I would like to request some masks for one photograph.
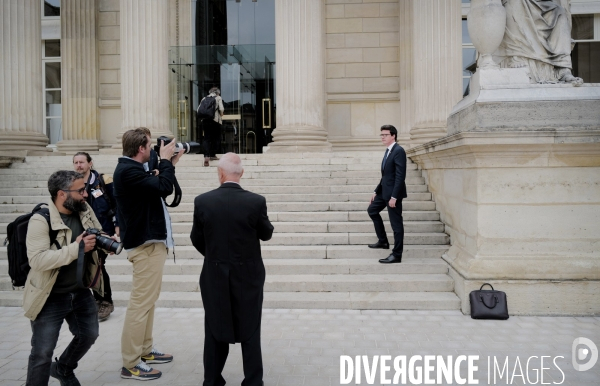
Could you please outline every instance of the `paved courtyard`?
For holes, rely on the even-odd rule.
[[[544,384],[600,385],[600,361],[590,370],[582,372],[574,370],[571,353],[573,340],[579,337],[589,338],[600,347],[600,317],[512,317],[506,321],[476,321],[456,311],[380,311],[265,309],[263,313],[262,335],[265,376],[265,385],[340,385],[340,356],[366,356],[369,369],[376,356],[390,355],[391,359],[385,363],[392,368],[387,373],[377,365],[373,383],[367,383],[367,375],[362,367],[360,384],[382,384],[380,376],[392,380],[394,375],[394,357],[406,356],[406,370],[411,357],[417,355],[452,356],[455,364],[459,355],[480,356],[473,364],[478,367],[473,376],[481,384],[496,384],[541,384],[540,368],[544,367]],[[204,311],[200,309],[161,308],[156,311],[155,340],[159,348],[174,355],[174,362],[155,366],[163,372],[163,378],[149,383],[153,385],[201,385],[203,378],[202,356]],[[101,323],[99,339],[82,361],[76,373],[82,385],[135,385],[140,381],[119,379],[119,371],[121,366],[120,339],[125,309],[119,306],[108,321]],[[0,385],[24,385],[31,329],[20,308],[0,307]],[[239,385],[243,379],[240,344],[232,346],[224,372],[228,385]],[[65,323],[55,355],[59,355],[71,337]],[[507,364],[502,378],[496,369],[488,374],[488,356],[493,366],[495,357],[500,370]],[[458,363],[461,377],[467,378],[467,360]],[[421,368],[409,374],[425,382]],[[435,366],[428,376],[436,381]],[[441,384],[457,384],[455,378],[449,383],[442,378]],[[580,363],[585,364],[592,354],[586,356]],[[414,362],[418,366],[424,366],[421,359]],[[349,384],[358,384],[354,375]],[[49,385],[59,385],[52,377]],[[408,377],[405,384],[413,384]],[[542,367],[541,356],[546,356]]]

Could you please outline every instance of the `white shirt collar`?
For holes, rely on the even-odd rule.
[[[222,184],[229,183],[233,183],[241,186],[239,182],[231,181],[226,181]]]
[[[392,148],[396,143],[397,142],[394,142],[389,146],[386,148],[390,151],[387,153],[391,152]]]

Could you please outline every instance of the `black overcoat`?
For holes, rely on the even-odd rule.
[[[194,246],[205,258],[200,278],[200,286],[206,321],[209,329],[218,341],[231,343],[247,341],[260,325],[265,277],[265,270],[261,254],[260,240],[266,241],[270,239],[274,229],[268,218],[266,202],[264,197],[242,189],[240,185],[233,183],[225,183],[219,188],[196,197],[194,203],[194,212],[193,225],[190,237]]]

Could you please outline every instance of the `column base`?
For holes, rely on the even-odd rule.
[[[327,133],[322,127],[279,127],[273,131],[273,136],[274,142],[264,149],[265,151],[274,153],[293,152],[324,152],[332,150],[332,144],[327,141]]]
[[[411,144],[421,144],[443,137],[447,135],[446,124],[431,124],[433,125],[421,126],[416,126],[410,130],[410,136]]]
[[[37,132],[0,131],[0,151],[11,150],[28,150],[46,152],[52,152],[52,149],[48,149],[47,146],[49,141],[47,136],[41,133]]]
[[[57,143],[57,150],[64,153],[69,154],[73,154],[78,152],[83,151],[87,152],[92,151],[94,152],[99,150],[99,144],[98,140],[64,140]]]

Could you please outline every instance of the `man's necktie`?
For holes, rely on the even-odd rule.
[[[382,168],[382,172],[383,171],[386,160],[389,152],[389,148],[387,148],[385,153],[384,156],[382,163],[381,170]]]

